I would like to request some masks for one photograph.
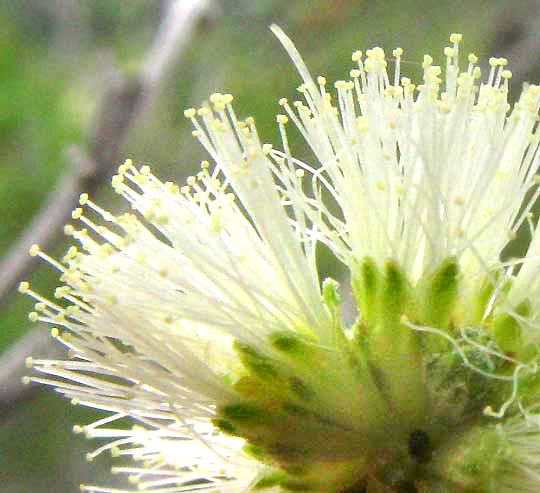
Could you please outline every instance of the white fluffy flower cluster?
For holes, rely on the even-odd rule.
[[[540,377],[537,366],[540,331],[540,232],[531,219],[531,209],[538,195],[540,86],[527,86],[511,112],[507,99],[508,72],[505,59],[492,59],[485,83],[472,53],[463,72],[458,66],[460,34],[451,35],[444,71],[425,55],[423,84],[417,86],[400,74],[401,49],[393,50],[394,73],[389,76],[384,52],[380,48],[354,53],[350,80],[336,82],[333,97],[323,76],[313,80],[290,40],[277,27],[273,28],[301,74],[303,101],[280,100],[285,112],[276,117],[282,137],[282,151],[260,142],[252,119],[238,120],[231,105],[232,95],[214,94],[202,108],[185,110],[197,137],[213,159],[182,187],[159,181],[146,165],[138,169],[128,160],[113,179],[114,189],[128,201],[134,212],[115,217],[83,195],[73,215],[84,228],[65,227],[83,248],[71,247],[61,264],[33,246],[32,250],[61,271],[64,284],[55,294],[64,304],[44,299],[23,282],[20,289],[38,300],[30,319],[53,323],[52,335],[69,348],[69,361],[28,360],[41,375],[30,380],[50,384],[77,403],[108,411],[108,417],[75,430],[110,442],[89,454],[89,459],[106,450],[141,462],[121,468],[140,489],[156,492],[207,491],[295,491],[336,493],[399,492],[534,492],[540,487]],[[337,282],[319,281],[315,254],[318,243],[326,244],[350,271],[359,318],[349,327],[342,322]],[[502,262],[501,252],[523,224],[530,226],[531,242],[525,257]],[[292,157],[285,129],[291,120],[313,152],[314,160],[305,163]],[[105,487],[83,486],[84,491],[113,492]],[[138,423],[132,428],[121,427],[127,416]]]

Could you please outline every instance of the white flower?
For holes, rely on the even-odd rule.
[[[121,166],[112,184],[137,213],[112,216],[82,194],[81,207],[72,214],[86,229],[65,228],[81,244],[82,252],[72,247],[61,265],[35,247],[30,251],[59,268],[64,284],[54,294],[68,302],[67,308],[39,296],[24,282],[20,287],[39,301],[30,318],[54,324],[53,335],[70,349],[69,361],[28,361],[43,376],[31,380],[51,384],[77,403],[109,411],[109,417],[74,430],[112,441],[89,455],[89,459],[106,450],[142,461],[142,465],[121,467],[141,489],[155,492],[272,490],[338,493],[389,492],[534,492],[540,487],[540,454],[538,346],[540,339],[540,234],[529,215],[538,192],[540,86],[527,86],[510,114],[507,99],[508,72],[505,59],[490,59],[491,70],[483,84],[473,54],[465,72],[458,65],[460,35],[452,34],[444,72],[426,55],[423,62],[424,83],[416,87],[400,74],[401,49],[393,51],[394,74],[389,77],[384,52],[380,48],[354,53],[350,80],[336,82],[337,97],[332,97],[323,76],[314,81],[290,40],[277,27],[273,28],[301,74],[304,102],[280,100],[287,114],[276,117],[282,137],[282,152],[260,142],[252,119],[237,120],[230,95],[213,94],[208,105],[185,112],[215,165],[203,161],[201,171],[182,187],[159,181],[145,165],[138,170],[130,160]],[[338,285],[332,279],[319,283],[315,254],[317,243],[325,243],[349,269],[359,317],[350,328],[341,321]],[[527,256],[503,263],[500,253],[522,225],[529,223],[532,238]],[[285,126],[291,119],[313,151],[314,159],[305,163],[291,157]],[[138,422],[131,430],[120,425],[126,416]],[[85,491],[112,492],[108,487],[84,486]],[[99,225],[90,218],[97,215],[110,226]]]

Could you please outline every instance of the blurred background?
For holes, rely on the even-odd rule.
[[[279,97],[294,99],[299,78],[268,26],[277,22],[295,42],[314,74],[323,74],[330,80],[348,78],[352,51],[378,45],[388,50],[401,45],[405,61],[420,62],[424,53],[430,52],[441,65],[450,32],[462,32],[464,52],[473,51],[486,61],[489,56],[508,56],[513,73],[513,98],[525,80],[538,81],[540,61],[540,1],[470,0],[388,0],[380,2],[355,0],[0,0],[0,469],[0,493],[63,493],[78,491],[80,482],[124,486],[123,479],[110,475],[111,456],[101,456],[89,465],[84,454],[100,445],[72,433],[72,425],[92,422],[100,414],[72,406],[49,389],[20,385],[27,355],[57,357],[62,352],[52,344],[46,327],[33,327],[27,317],[34,304],[15,290],[20,280],[31,279],[34,289],[50,296],[58,283],[56,274],[50,266],[35,264],[27,255],[28,247],[36,241],[57,258],[66,248],[61,226],[68,221],[80,193],[88,191],[94,200],[117,213],[126,205],[111,193],[108,180],[124,159],[131,156],[138,164],[149,163],[160,178],[181,183],[205,157],[182,114],[185,108],[198,105],[214,91],[234,93],[237,115],[255,117],[262,140],[279,144],[274,114],[280,111]],[[413,79],[421,75],[418,64],[405,64],[402,71]],[[293,132],[290,140],[300,158],[305,151]],[[323,255],[322,272],[332,272],[336,265]]]

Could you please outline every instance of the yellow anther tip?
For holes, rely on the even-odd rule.
[[[111,447],[110,452],[112,457],[118,457],[120,454],[120,448],[116,446],[112,446],[114,447]]]
[[[360,61],[361,60],[363,55],[362,51],[358,50],[352,53],[352,60],[356,62]]]
[[[57,289],[56,287],[54,294],[55,298],[59,298],[58,299],[63,297],[65,293],[65,287],[58,287]]]
[[[25,360],[25,366],[30,369],[31,368],[33,368],[34,362],[32,357],[27,357]]]
[[[288,118],[286,115],[278,114],[276,117],[277,122],[281,124],[285,124],[288,122]]]
[[[452,33],[450,36],[450,42],[454,43],[458,43],[462,41],[462,34],[458,33]]]
[[[122,174],[117,174],[119,175],[114,175],[111,180],[112,186],[115,188],[119,187],[123,182],[124,180],[124,178]]]
[[[40,249],[39,245],[35,244],[30,247],[29,252],[30,256],[35,256],[39,254],[40,250]]]
[[[282,106],[286,104],[287,104],[288,100],[287,102],[287,98],[281,98],[278,103]]]
[[[20,283],[18,287],[18,291],[21,293],[25,293],[28,291],[29,287],[29,283],[25,281],[24,281]]]
[[[74,219],[78,219],[82,216],[83,212],[82,208],[76,208],[76,209],[72,211],[72,218]]]

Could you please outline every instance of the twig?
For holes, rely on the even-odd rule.
[[[29,371],[24,363],[27,357],[31,354],[42,359],[56,359],[61,357],[65,352],[63,347],[58,344],[51,344],[51,338],[48,331],[42,326],[39,331],[35,329],[31,330],[11,347],[2,355],[0,366],[0,418],[3,422],[10,417],[11,411],[14,411],[17,403],[23,400],[30,399],[35,394],[39,387],[31,384],[26,386],[22,384],[22,379]]]
[[[133,78],[115,77],[106,89],[95,119],[94,130],[88,138],[88,149],[86,153],[76,146],[68,151],[72,166],[65,176],[61,178],[46,203],[19,239],[0,263],[0,304],[4,302],[20,280],[31,272],[36,266],[36,258],[27,255],[31,244],[37,243],[44,249],[50,249],[61,240],[60,230],[70,218],[71,211],[75,207],[82,192],[91,193],[99,188],[112,174],[119,157],[119,151],[129,129],[137,116],[146,108],[149,101],[155,97],[167,72],[178,58],[201,21],[215,20],[216,7],[212,0],[172,0],[168,5],[159,29],[139,73]],[[34,391],[31,385],[25,386],[20,381],[20,375],[25,373],[25,358],[32,353],[37,353],[41,356],[51,355],[52,339],[43,335],[48,332],[42,327],[36,327],[0,358],[0,416],[4,416],[15,403],[31,396]]]

